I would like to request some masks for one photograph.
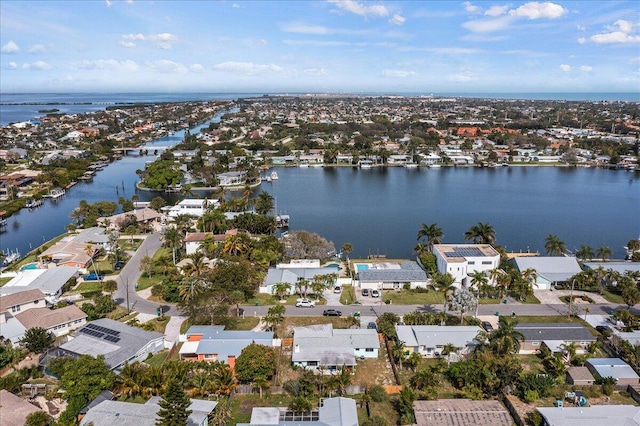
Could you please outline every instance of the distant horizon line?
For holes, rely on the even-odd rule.
[[[280,95],[285,94],[308,95],[326,94],[363,95],[371,94],[380,95],[388,95],[409,94],[425,96],[454,94],[486,94],[490,93],[497,94],[581,94],[585,93],[594,94],[607,94],[611,93],[624,94],[636,94],[640,95],[640,91],[478,91],[456,92],[443,92],[405,91],[391,92],[383,91],[379,92],[367,91],[354,91],[350,92],[338,91],[262,91],[258,90],[250,91],[194,91],[190,90],[174,91],[124,91],[30,91],[8,92],[0,92],[0,94],[9,95],[30,94],[137,94],[155,94],[159,93],[168,94],[190,93],[197,94],[249,94],[264,93],[264,95]]]

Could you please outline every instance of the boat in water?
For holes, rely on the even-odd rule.
[[[361,169],[369,169],[373,168],[373,162],[369,160],[360,160],[358,164]]]
[[[276,215],[276,224],[277,228],[288,228],[289,226],[290,216],[285,214],[281,215]]]
[[[436,169],[441,168],[441,165],[439,164],[430,164],[429,167],[430,168]]]
[[[41,199],[30,199],[25,205],[25,207],[31,209],[36,208],[43,205],[43,200]]]
[[[408,169],[414,169],[418,168],[418,164],[413,162],[408,162],[404,164],[404,167]]]
[[[2,252],[2,258],[0,264],[2,266],[7,266],[19,260],[21,256],[18,250],[14,251],[16,252]]]
[[[272,171],[269,176],[266,177],[267,182],[271,182],[279,179],[278,175],[276,171]]]
[[[57,187],[59,188],[54,188],[46,195],[43,197],[50,198],[56,200],[65,195],[66,191],[62,188]]]

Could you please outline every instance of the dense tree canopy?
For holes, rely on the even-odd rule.
[[[244,348],[236,360],[235,369],[236,374],[239,380],[243,382],[250,382],[256,377],[261,376],[270,379],[275,374],[276,366],[276,355],[273,348],[253,343]]]

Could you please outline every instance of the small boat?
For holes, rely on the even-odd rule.
[[[270,173],[268,180],[270,177],[271,181],[276,180],[280,179],[279,178],[278,175],[276,171],[272,171],[271,174]]]
[[[324,163],[313,163],[315,164],[311,164],[310,167],[316,168],[320,168],[324,167]]]
[[[66,192],[65,189],[61,188],[57,187],[59,188],[54,188],[44,197],[50,198],[54,200],[58,199],[63,196],[64,196]]]
[[[288,215],[276,215],[276,226],[279,228],[288,228],[289,226],[290,216]]]
[[[2,266],[7,266],[19,260],[21,256],[18,250],[14,251],[16,252],[11,252],[7,251],[7,253],[3,252],[3,256],[4,258],[2,261]]]
[[[435,168],[433,169],[441,168],[441,165],[439,164],[431,164],[430,163],[429,168]]]
[[[373,168],[373,162],[369,160],[360,160],[359,163],[359,167],[362,169],[369,169]]]
[[[31,209],[41,206],[43,204],[43,200],[41,199],[32,199],[28,201],[27,202],[25,206],[25,207]]]
[[[408,162],[404,164],[404,167],[408,169],[413,169],[418,168],[418,164],[413,162]]]
[[[297,166],[300,168],[308,168],[309,166],[310,165],[306,163],[302,163]]]

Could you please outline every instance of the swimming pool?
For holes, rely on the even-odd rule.
[[[340,265],[336,263],[333,263],[325,265],[325,267],[334,269],[339,270],[340,270]]]
[[[25,265],[20,268],[21,271],[29,270],[33,270],[38,269],[38,264],[36,263],[30,263]]]
[[[359,271],[367,270],[369,269],[369,265],[367,264],[356,264],[356,269],[359,273]]]

